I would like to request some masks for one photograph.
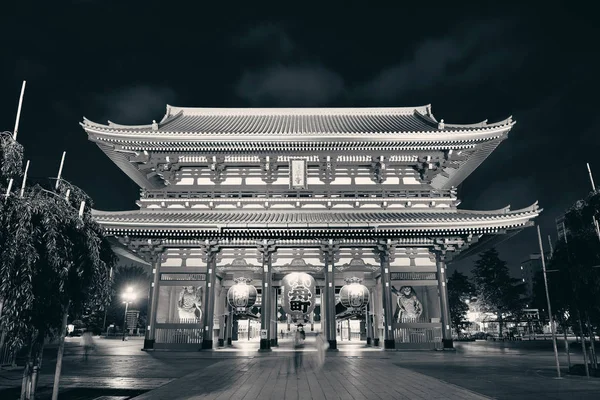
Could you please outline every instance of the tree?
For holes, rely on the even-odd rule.
[[[455,270],[448,280],[448,296],[450,312],[450,317],[452,326],[459,336],[462,330],[467,327],[469,323],[466,318],[469,307],[468,303],[475,292],[475,288],[467,276]]]
[[[511,277],[505,261],[501,260],[495,248],[491,248],[481,254],[474,267],[473,272],[474,279],[478,295],[478,303],[480,303],[483,311],[493,313],[497,315],[499,327],[499,335],[502,336],[505,315],[518,315],[523,310],[523,302],[522,297],[525,291],[524,285],[517,279]]]
[[[45,339],[64,338],[67,313],[78,314],[86,307],[97,307],[107,303],[109,292],[108,272],[115,262],[115,256],[99,225],[91,218],[91,200],[81,189],[62,180],[56,189],[54,182],[41,180],[35,184],[29,183],[22,197],[19,192],[22,173],[23,148],[6,133],[0,135],[0,189],[4,195],[7,191],[9,179],[13,179],[12,189],[7,197],[0,200],[0,296],[4,303],[0,323],[6,335],[6,345],[15,351],[24,348],[28,349],[21,398],[33,398],[35,394],[36,372],[40,365]],[[84,200],[85,204],[83,214],[79,216],[79,207]],[[63,357],[59,351],[59,361]]]

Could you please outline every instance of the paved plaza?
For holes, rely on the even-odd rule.
[[[357,342],[340,342],[340,352],[328,353],[323,366],[318,366],[318,357],[309,340],[302,355],[303,365],[296,371],[291,343],[284,340],[280,347],[269,353],[257,353],[258,342],[235,341],[235,348],[208,352],[142,352],[140,339],[128,341],[96,339],[97,349],[85,362],[78,338],[69,338],[66,345],[60,399],[260,399],[487,399],[597,399],[600,392],[600,379],[570,376],[556,380],[550,342],[534,344],[476,342],[457,345],[457,352],[406,351],[391,352],[368,348]],[[40,377],[39,399],[50,398],[56,349],[47,349]],[[0,399],[15,399],[22,372],[3,370],[0,375]],[[573,361],[580,362],[581,355],[574,354]],[[566,366],[566,360],[561,354],[561,360]]]

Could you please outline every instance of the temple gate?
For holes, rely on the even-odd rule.
[[[316,287],[309,297],[316,309],[303,317],[302,325],[324,333],[333,349],[341,332],[335,320],[358,319],[367,343],[392,348],[452,348],[448,301],[446,264],[493,244],[505,234],[511,235],[528,226],[541,211],[536,204],[521,210],[470,211],[458,209],[457,186],[504,140],[514,124],[511,118],[492,124],[454,125],[435,120],[430,106],[398,108],[361,108],[227,109],[168,107],[163,120],[142,126],[103,125],[84,119],[82,125],[89,137],[142,189],[138,210],[118,212],[93,211],[95,218],[113,238],[116,251],[126,251],[151,263],[153,276],[149,321],[144,348],[203,349],[229,345],[239,334],[235,326],[247,325],[247,336],[260,320],[260,350],[267,350],[278,344],[278,332],[287,331],[292,322],[282,309],[281,284],[287,273],[306,272],[314,278]],[[257,289],[256,302],[242,312],[228,302],[228,290],[242,278]],[[356,309],[342,306],[338,293],[350,278],[361,282],[367,288],[369,301]]]

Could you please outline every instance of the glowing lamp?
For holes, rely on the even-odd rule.
[[[227,293],[227,298],[228,302],[236,313],[245,313],[256,303],[257,297],[257,291],[255,287],[247,284],[253,279],[240,277],[233,280],[237,283],[229,289]]]
[[[362,280],[359,278],[354,277],[352,278],[346,279],[346,284],[341,289],[339,294],[340,302],[343,306],[356,313],[361,313],[363,307],[367,305],[369,301],[369,291],[367,287],[361,284]]]

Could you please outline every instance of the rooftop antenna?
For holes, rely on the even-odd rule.
[[[19,124],[22,105],[24,94],[25,89],[26,85],[26,81],[24,79],[22,86],[18,107],[16,119],[15,126],[13,134],[13,140],[17,141],[16,140],[18,131]]]
[[[21,189],[20,191],[20,195],[21,199],[23,197],[25,188],[28,171],[29,166],[30,164],[30,160],[28,160],[26,164],[26,166],[23,179]]]
[[[64,151],[62,157],[56,182],[55,189],[58,189],[61,177],[63,167],[66,153],[66,151]]]

